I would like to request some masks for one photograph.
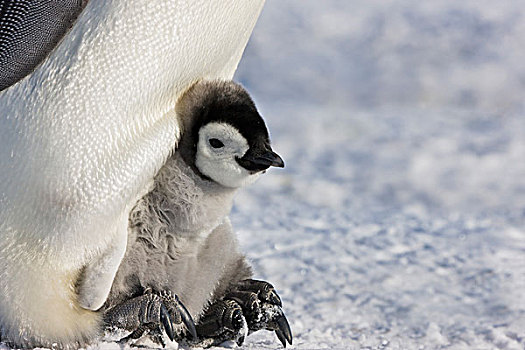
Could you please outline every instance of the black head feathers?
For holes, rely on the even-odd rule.
[[[231,81],[203,81],[195,84],[177,101],[177,114],[183,128],[183,133],[179,149],[186,163],[193,166],[195,158],[199,129],[212,122],[226,123],[234,127],[247,141],[249,148],[245,155],[238,159],[239,165],[251,171],[261,171],[273,166],[283,167],[284,163],[280,157],[272,151],[267,128],[263,119],[258,112],[254,103],[247,91],[240,85]]]

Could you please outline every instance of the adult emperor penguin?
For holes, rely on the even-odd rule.
[[[248,332],[266,329],[275,331],[284,346],[292,341],[290,328],[281,308],[281,302],[272,285],[266,282],[251,280],[252,272],[249,264],[239,249],[229,218],[233,197],[237,189],[253,182],[271,166],[284,167],[284,162],[271,148],[267,128],[246,90],[231,81],[205,81],[195,84],[177,103],[177,112],[183,132],[178,149],[167,161],[155,178],[153,189],[140,200],[131,212],[128,248],[116,276],[106,307],[106,319],[109,327],[114,326],[132,331],[131,338],[138,338],[146,331],[152,332],[157,340],[162,328],[172,340],[176,337],[170,317],[180,323],[180,310],[188,311],[196,322],[196,333],[186,339],[200,346],[216,345],[226,340],[234,340],[241,344]]]
[[[130,209],[150,188],[154,175],[178,143],[179,127],[174,108],[178,96],[195,82],[204,78],[231,79],[265,0],[222,0],[195,1],[175,0],[65,0],[49,1],[10,0],[0,2],[0,65],[1,69],[0,116],[0,311],[1,340],[17,347],[45,347],[74,348],[93,340],[102,326],[102,313],[97,311],[105,301],[126,247],[128,220]]]

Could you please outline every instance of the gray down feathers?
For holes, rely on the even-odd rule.
[[[238,249],[237,241],[228,218],[235,190],[202,179],[175,153],[161,169],[155,179],[153,190],[139,201],[131,213],[127,251],[118,271],[108,299],[105,306],[109,308],[135,296],[141,295],[144,289],[150,287],[156,290],[168,289],[177,294],[196,322],[207,305],[217,299],[222,297],[230,285],[251,277],[251,269]]]
[[[182,136],[177,149],[155,176],[152,190],[138,201],[130,215],[128,245],[127,250],[116,276],[105,307],[110,308],[143,293],[147,287],[157,291],[168,290],[176,293],[197,323],[208,304],[223,297],[229,287],[252,276],[251,268],[239,251],[237,240],[228,218],[236,190],[202,178],[194,164],[194,145],[196,141],[192,131],[200,123],[196,116],[215,102],[226,104],[253,103],[247,93],[240,85],[228,81],[198,82],[177,101],[177,114],[182,130]]]

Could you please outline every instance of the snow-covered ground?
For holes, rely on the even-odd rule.
[[[272,282],[279,291],[295,337],[294,349],[525,349],[525,8],[522,1],[475,1],[435,0],[431,1],[309,0],[268,1],[235,77],[252,92],[269,125],[275,150],[285,158],[286,168],[272,170],[238,197],[232,218],[247,256],[252,260],[258,277]],[[245,348],[279,348],[275,335],[261,331],[248,338]]]

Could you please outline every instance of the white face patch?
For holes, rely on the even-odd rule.
[[[235,159],[237,157],[241,158],[249,149],[248,142],[235,127],[226,123],[211,122],[203,126],[199,131],[199,138],[197,146],[196,157],[195,163],[200,172],[223,186],[234,188],[241,187],[245,185],[253,183],[259,176],[260,172],[252,174],[246,169],[240,166]]]

